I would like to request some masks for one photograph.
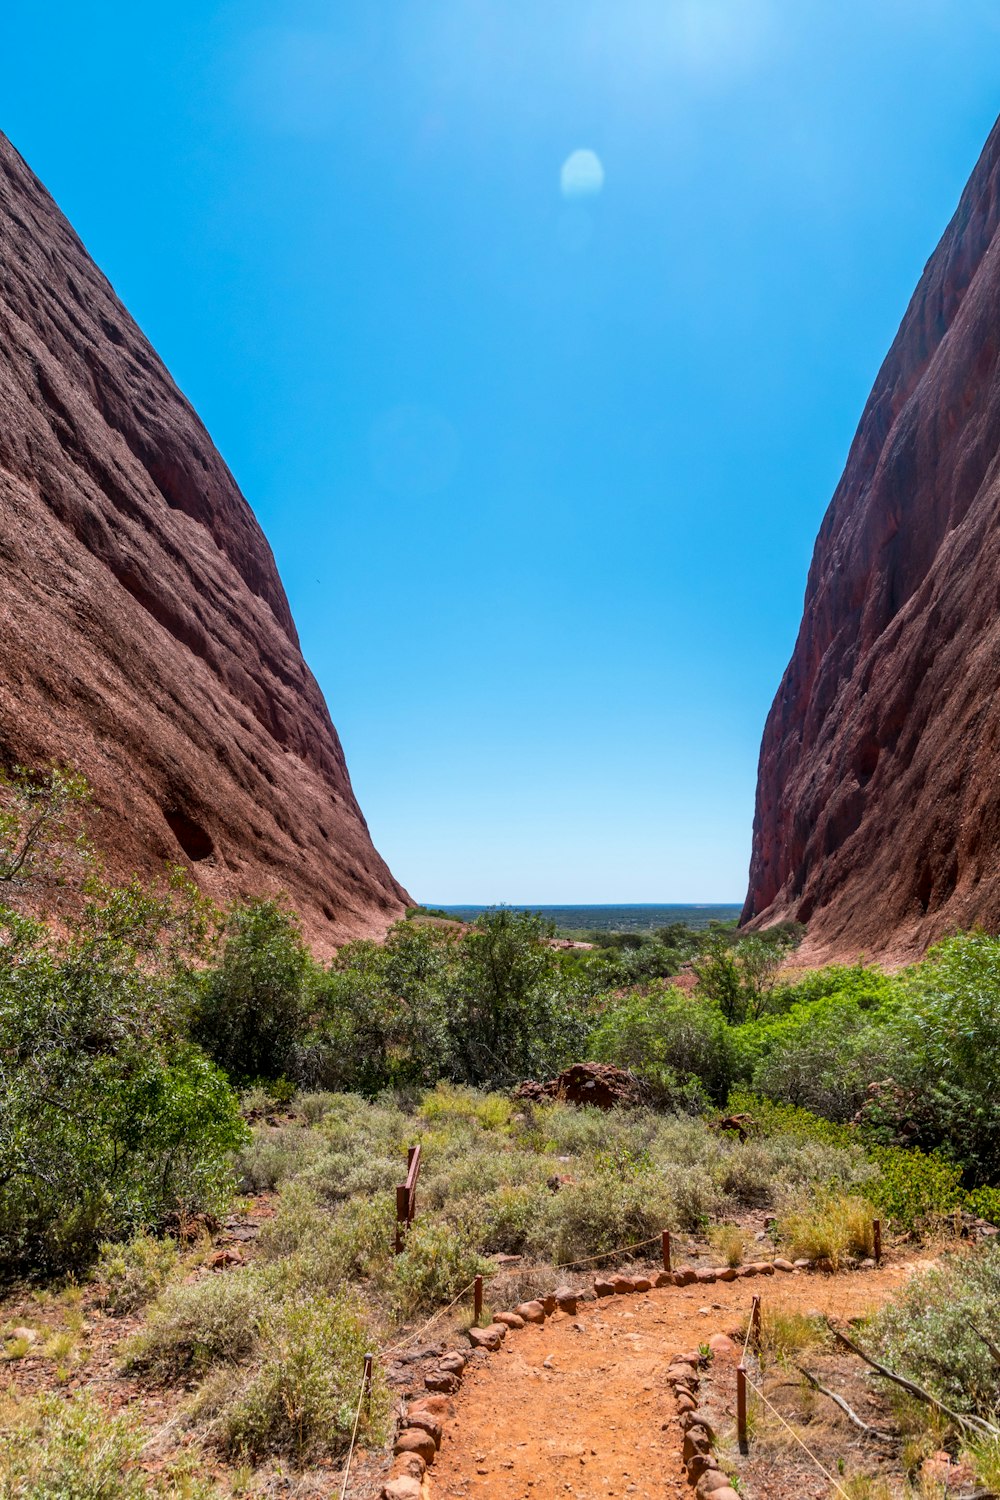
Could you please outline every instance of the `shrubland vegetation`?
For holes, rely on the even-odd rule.
[[[187,1415],[214,1450],[242,1463],[277,1454],[297,1464],[343,1451],[361,1354],[450,1300],[499,1253],[524,1257],[491,1286],[506,1305],[563,1277],[575,1262],[654,1239],[663,1227],[708,1241],[731,1264],[751,1252],[745,1216],[766,1213],[774,1246],[836,1264],[871,1253],[871,1217],[909,1232],[964,1209],[1000,1217],[1000,1105],[996,1101],[1000,940],[980,933],[951,937],[899,975],[863,963],[788,975],[781,964],[801,934],[789,927],[744,937],[728,926],[596,936],[591,950],[556,950],[541,918],[500,908],[465,926],[435,919],[398,922],[383,943],[349,943],[325,966],[310,954],[292,913],[275,900],[214,911],[180,875],[156,887],[104,885],[73,822],[86,790],[66,772],[48,784],[19,774],[0,787],[0,862],[8,903],[0,908],[0,1276],[92,1274],[112,1315],[146,1315],[125,1356],[139,1378],[194,1389]],[[996,1362],[976,1331],[1000,1314],[995,1255],[943,1270],[885,1314],[877,1335],[903,1364],[972,1406],[997,1412]],[[510,1098],[510,1085],[587,1058],[631,1069],[643,1090],[642,1106],[608,1113]],[[224,1212],[236,1192],[279,1195],[250,1263],[213,1278],[193,1273],[182,1230]],[[22,1455],[0,1467],[0,1495],[23,1493],[47,1422],[53,1434],[53,1472],[83,1453],[93,1409],[76,1398],[53,1425],[43,1404],[22,1403],[2,1419]],[[421,1214],[400,1256],[392,1256],[393,1194],[408,1145],[422,1143]],[[75,882],[76,900],[51,927],[26,914],[17,896],[34,881]],[[103,1496],[202,1493],[185,1469],[105,1490]],[[386,1422],[387,1393],[378,1385],[362,1431],[375,1438]],[[128,1456],[132,1436],[113,1425],[101,1452]],[[745,1138],[717,1127],[721,1115],[739,1114]]]

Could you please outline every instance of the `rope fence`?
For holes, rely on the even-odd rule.
[[[366,1400],[370,1401],[372,1386],[373,1354],[365,1354],[362,1380],[354,1420],[352,1434],[344,1471],[340,1500],[345,1500],[360,1422],[361,1413]]]
[[[851,1500],[849,1493],[832,1474],[760,1388],[743,1372],[746,1383],[754,1393],[775,1416],[823,1476],[845,1500]]]

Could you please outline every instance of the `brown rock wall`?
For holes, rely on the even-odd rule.
[[[761,752],[749,887],[742,920],[756,925],[792,916],[808,923],[807,958],[859,953],[907,958],[947,931],[979,923],[1000,931],[1000,367],[1000,130],[998,125],[991,134],[950,225],[928,263],[872,392],[816,544],[797,643],[768,717]]]
[[[34,765],[60,758],[84,771],[96,794],[94,833],[112,874],[151,873],[167,861],[190,865],[203,889],[220,900],[286,891],[320,948],[356,935],[379,933],[401,912],[406,896],[372,846],[322,694],[302,658],[291,614],[267,541],[208,434],[45,190],[6,139],[0,135],[0,623],[0,760]]]

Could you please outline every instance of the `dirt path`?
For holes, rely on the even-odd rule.
[[[557,1313],[542,1327],[530,1325],[509,1335],[498,1353],[471,1363],[439,1456],[429,1474],[433,1500],[605,1500],[689,1500],[693,1492],[684,1479],[673,1399],[665,1380],[667,1360],[676,1353],[696,1348],[718,1332],[735,1334],[756,1293],[772,1308],[804,1312],[817,1310],[842,1319],[857,1316],[884,1302],[916,1267],[910,1262],[878,1270],[829,1276],[803,1273],[614,1297],[582,1305],[576,1317]]]

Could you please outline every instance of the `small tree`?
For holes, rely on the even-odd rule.
[[[702,993],[717,1004],[730,1025],[756,1019],[766,1012],[782,961],[794,942],[794,938],[783,930],[752,934],[733,943],[723,930],[714,930],[706,939],[701,955],[692,965]]]
[[[0,771],[0,884],[10,887],[23,886],[42,880],[60,884],[86,861],[88,851],[86,838],[80,825],[80,813],[90,794],[86,779],[71,770],[54,765],[44,772],[33,772],[19,766],[10,771]]]

